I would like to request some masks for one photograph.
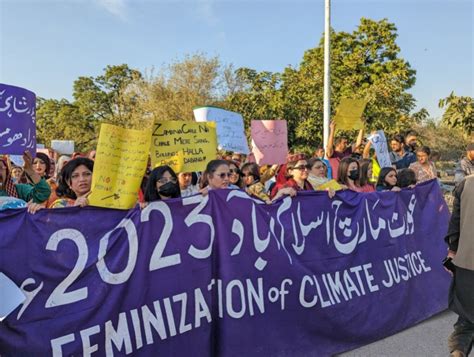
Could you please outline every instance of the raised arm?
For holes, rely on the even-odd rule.
[[[361,146],[363,138],[364,132],[364,128],[360,129],[360,130],[355,144],[353,145],[352,150],[355,151]]]
[[[333,154],[334,150],[334,143],[335,129],[336,125],[333,119],[330,123],[330,129],[328,141],[326,149],[326,154],[327,158],[331,158]]]

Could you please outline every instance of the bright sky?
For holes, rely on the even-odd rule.
[[[259,70],[280,71],[288,65],[298,66],[305,50],[314,47],[319,41],[324,28],[324,0],[201,0],[12,0],[0,0],[0,82],[27,88],[46,98],[71,98],[73,81],[80,76],[95,76],[100,74],[106,65],[127,63],[131,67],[143,71],[199,51],[211,56],[218,55],[224,63],[233,63],[236,68],[245,66]],[[443,113],[438,107],[439,99],[448,96],[453,89],[457,95],[474,95],[474,0],[332,0],[332,27],[339,31],[353,32],[361,17],[378,20],[386,17],[397,25],[402,56],[417,70],[417,82],[412,91],[418,102],[418,108],[425,107],[433,117],[438,117]]]

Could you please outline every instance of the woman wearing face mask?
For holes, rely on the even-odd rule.
[[[338,182],[343,185],[347,186],[348,189],[358,192],[373,192],[374,188],[372,187],[371,191],[364,191],[368,188],[362,188],[359,183],[360,173],[360,168],[359,163],[355,158],[348,157],[341,160],[338,170]]]
[[[181,197],[180,186],[179,188],[178,178],[175,172],[169,166],[166,165],[157,167],[151,171],[147,184],[145,191],[145,202],[151,202],[160,200],[164,200],[172,198],[177,198]]]
[[[381,169],[381,170],[376,187],[377,192],[378,191],[392,191],[396,192],[401,191],[400,187],[397,186],[397,170],[391,167],[385,167]]]

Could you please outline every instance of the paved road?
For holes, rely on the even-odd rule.
[[[452,326],[457,319],[457,315],[449,311],[445,311],[419,324],[390,337],[384,339],[351,351],[338,355],[340,357],[391,357],[395,356],[406,357],[445,357],[450,355],[447,346],[447,338],[452,331]]]

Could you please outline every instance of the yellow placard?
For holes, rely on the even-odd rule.
[[[338,130],[359,130],[364,127],[364,123],[362,120],[362,115],[364,111],[368,101],[361,99],[356,99],[342,98],[336,111],[336,114],[334,118],[335,123]]]
[[[329,181],[321,185],[320,185],[315,189],[320,190],[332,189],[336,191],[342,189],[341,185],[336,181],[333,179]]]
[[[94,206],[110,208],[127,209],[131,208],[136,204],[138,191],[147,165],[151,136],[150,130],[144,131],[134,130],[121,128],[110,124],[102,124],[97,147],[93,173],[91,194],[89,197],[89,204]]]
[[[215,122],[196,122],[174,121],[161,121],[154,124],[151,140],[151,147],[150,151],[152,166],[155,167],[165,165],[170,166],[176,173],[181,172],[203,171],[209,161],[216,158],[217,143]]]

